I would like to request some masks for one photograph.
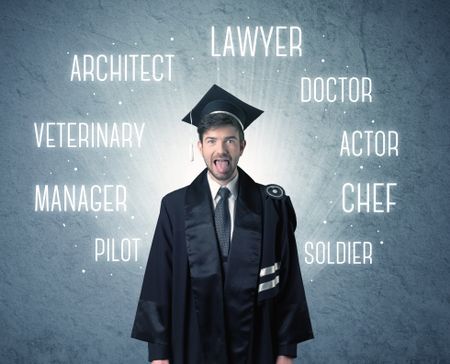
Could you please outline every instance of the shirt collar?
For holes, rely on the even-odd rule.
[[[230,198],[231,196],[235,199],[237,199],[238,186],[237,181],[238,181],[239,173],[237,173],[235,177],[224,186],[222,186],[214,180],[211,176],[210,172],[208,170],[207,175],[208,183],[210,188],[212,199],[215,200],[218,191],[220,187],[226,187],[230,190],[231,194]]]

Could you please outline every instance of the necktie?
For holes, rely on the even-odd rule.
[[[231,193],[229,189],[225,187],[221,187],[218,192],[220,199],[217,204],[215,210],[214,216],[216,231],[222,255],[222,256],[226,262],[228,256],[230,244],[231,221],[230,214],[228,204],[228,199]]]

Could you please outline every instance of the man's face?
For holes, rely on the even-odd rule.
[[[237,166],[239,159],[243,152],[246,144],[245,140],[240,141],[239,136],[239,131],[233,126],[228,125],[206,130],[201,141],[198,142],[199,149],[204,159],[208,169],[217,182],[223,185],[227,184],[237,173]]]

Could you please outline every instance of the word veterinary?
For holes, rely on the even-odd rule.
[[[36,144],[38,148],[44,147],[49,148],[124,148],[141,147],[143,134],[145,123],[140,124],[134,123],[86,123],[82,122],[78,123],[72,122],[47,122],[45,123],[34,123],[34,128]]]

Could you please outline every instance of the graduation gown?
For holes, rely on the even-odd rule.
[[[171,364],[274,364],[278,355],[296,356],[296,344],[313,338],[313,334],[301,276],[295,239],[296,217],[290,200],[279,186],[268,187],[255,183],[240,167],[233,236],[225,274],[222,268],[220,251],[216,236],[213,215],[213,204],[205,170],[188,186],[170,193],[162,199],[161,208],[150,252],[131,336],[149,343],[149,360],[169,359]]]

